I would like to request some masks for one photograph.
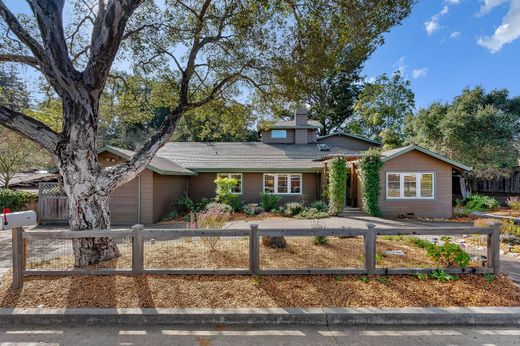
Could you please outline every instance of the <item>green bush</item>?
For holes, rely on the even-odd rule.
[[[280,209],[283,215],[290,217],[294,216],[300,213],[304,208],[303,204],[296,202],[291,202],[286,204],[281,208]]]
[[[346,166],[344,158],[334,158],[329,161],[328,165],[329,171],[329,191],[328,195],[329,203],[329,211],[330,215],[337,215],[343,210],[345,206],[346,190]]]
[[[171,211],[162,218],[161,221],[171,221],[177,218],[179,215],[177,211],[173,210],[174,211]]]
[[[446,273],[443,269],[438,269],[434,271],[430,274],[430,276],[431,278],[437,280],[441,282],[454,281],[458,280],[458,278],[457,276]]]
[[[176,200],[175,205],[183,215],[188,214],[192,212],[198,212],[204,210],[205,210],[206,205],[210,203],[211,201],[212,200],[206,198],[202,198],[199,202],[195,202],[188,196],[186,192],[184,192],[184,194]]]
[[[311,208],[315,208],[316,209],[320,212],[327,212],[329,208],[328,204],[323,201],[315,201],[315,202],[311,204]]]
[[[218,203],[223,203],[232,206],[233,210],[237,211],[241,209],[242,205],[239,195],[233,193],[232,189],[238,185],[238,180],[231,178],[223,177],[219,177],[215,180],[216,188],[216,192],[215,201]]]
[[[465,201],[465,208],[472,211],[485,211],[490,209],[494,209],[499,207],[498,201],[494,198],[489,196],[478,194],[471,194]]]
[[[8,189],[0,189],[0,213],[5,208],[9,208],[13,211],[20,211],[24,209],[26,205],[37,200],[38,196],[33,193],[23,191],[19,191]]]
[[[276,208],[277,204],[281,199],[281,197],[271,193],[267,193],[263,192],[260,195],[260,200],[259,204],[263,209],[267,211],[271,211]]]
[[[245,204],[242,209],[244,213],[250,216],[254,216],[262,213],[266,210],[260,206],[249,204]]]
[[[231,213],[234,211],[232,207],[230,205],[222,203],[213,202],[208,204],[207,204],[205,208],[207,210],[212,209],[225,213]]]
[[[369,215],[374,216],[381,216],[382,214],[379,205],[379,201],[381,189],[380,178],[380,170],[383,165],[381,158],[380,150],[374,149],[370,149],[364,153],[360,165],[363,182],[363,198],[362,196],[363,211]]]
[[[295,218],[302,219],[317,219],[326,218],[330,216],[328,212],[322,212],[315,208],[310,207],[312,208],[305,208],[298,214],[294,216]]]
[[[471,259],[469,255],[463,250],[461,248],[458,244],[452,243],[450,237],[442,237],[443,244],[441,245],[434,244],[426,240],[418,238],[411,238],[411,242],[416,245],[426,250],[428,255],[432,257],[438,264],[447,267],[451,267],[456,265],[464,269],[468,265]]]

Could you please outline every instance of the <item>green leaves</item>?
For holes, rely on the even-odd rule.
[[[374,216],[381,216],[381,211],[379,205],[379,199],[381,190],[380,177],[380,169],[382,168],[383,164],[379,150],[375,149],[371,149],[365,152],[360,165],[363,182],[363,195],[362,199],[363,203],[363,211],[369,215]]]
[[[329,176],[329,192],[328,196],[329,200],[329,211],[330,215],[338,215],[343,209],[345,205],[346,191],[346,166],[344,158],[333,158],[328,162]]]

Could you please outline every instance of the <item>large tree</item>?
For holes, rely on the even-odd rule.
[[[324,126],[320,134],[326,134],[343,128],[347,119],[353,114],[353,107],[362,83],[360,74],[365,62],[384,41],[383,34],[400,23],[410,12],[415,0],[365,1],[323,0],[313,1],[292,1],[292,7],[295,23],[294,34],[287,37],[285,44],[286,54],[280,57],[276,64],[273,84],[270,101],[277,100],[271,108],[280,115],[286,107],[304,104],[310,106],[310,117],[320,121]]]
[[[399,72],[395,72],[391,78],[385,74],[378,77],[375,81],[366,83],[363,88],[354,107],[354,115],[348,123],[348,128],[350,132],[380,141],[386,149],[390,149],[400,146],[403,142],[404,137],[403,130],[405,118],[413,114],[415,107],[414,94],[411,89],[410,82],[404,79]]]
[[[269,51],[274,43],[269,28],[275,28],[274,18],[282,12],[275,8],[277,1],[233,0],[178,1],[169,0],[157,7],[153,1],[133,0],[103,0],[74,2],[66,24],[63,19],[65,0],[27,0],[33,16],[18,17],[0,0],[0,14],[5,34],[0,49],[0,61],[20,63],[31,67],[42,74],[62,101],[62,131],[58,132],[43,122],[4,105],[0,105],[0,123],[23,136],[31,139],[50,153],[62,177],[64,190],[69,200],[70,228],[74,230],[110,229],[109,195],[113,190],[132,179],[145,168],[160,147],[169,140],[180,118],[187,112],[202,107],[242,80],[260,87],[258,75],[263,72],[262,68],[270,62]],[[178,95],[170,113],[165,117],[158,129],[136,152],[134,156],[125,162],[109,168],[100,167],[97,156],[97,139],[100,99],[116,58],[123,44],[129,49],[123,53],[136,64],[133,68],[149,73],[159,70],[167,74]],[[93,238],[74,241],[75,265],[82,266],[119,256],[115,240],[108,238]]]
[[[486,178],[492,178],[509,172],[512,167],[517,165],[519,156],[518,145],[518,137],[520,113],[520,97],[510,98],[507,90],[495,90],[488,93],[481,86],[471,89],[466,89],[450,103],[435,102],[430,106],[420,110],[416,115],[408,117],[406,121],[406,142],[420,145],[443,154],[450,158],[464,163],[474,168],[470,174],[475,177]]]

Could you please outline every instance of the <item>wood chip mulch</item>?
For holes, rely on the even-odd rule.
[[[359,276],[263,276],[256,280],[249,276],[185,276],[149,275],[137,276],[127,275],[105,276],[45,277],[27,277],[22,289],[15,290],[10,287],[11,276],[8,272],[2,279],[0,285],[1,307],[17,307],[21,308],[38,307],[56,308],[73,307],[162,307],[234,308],[247,307],[403,307],[416,306],[420,307],[435,306],[439,307],[458,306],[520,306],[520,289],[511,282],[505,275],[501,275],[492,282],[488,282],[484,276],[472,275],[460,276],[459,281],[447,282],[440,282],[432,280],[420,280],[412,276],[386,276],[383,281],[371,276],[368,282],[362,282]]]

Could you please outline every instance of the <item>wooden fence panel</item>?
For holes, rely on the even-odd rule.
[[[39,184],[38,207],[38,217],[40,222],[47,222],[68,221],[69,217],[68,204],[68,199],[61,187],[59,183],[47,182],[43,182]]]

